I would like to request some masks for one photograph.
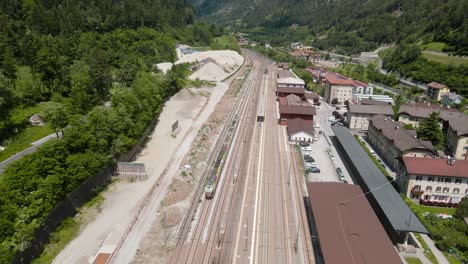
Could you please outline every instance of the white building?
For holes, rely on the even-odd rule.
[[[353,96],[352,102],[354,103],[358,103],[362,100],[365,99],[369,99],[382,102],[391,103],[389,104],[394,104],[394,100],[392,97],[385,95],[376,95],[362,94],[355,93]]]
[[[299,118],[293,118],[295,119],[290,119],[288,120],[287,129],[288,137],[290,141],[303,142],[311,142],[313,141],[313,137],[315,133],[313,126],[313,120],[306,120]]]
[[[403,157],[403,159],[406,171],[400,177],[402,190],[409,198],[417,200],[422,204],[426,205],[445,206],[454,206],[460,202],[462,198],[468,195],[468,160],[442,159],[407,157]]]

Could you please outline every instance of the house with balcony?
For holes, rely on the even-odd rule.
[[[436,101],[441,101],[443,95],[448,93],[451,91],[450,90],[446,85],[435,82],[432,82],[426,85],[428,86],[427,93],[428,97]]]
[[[403,157],[405,170],[401,174],[399,183],[401,190],[410,198],[414,200],[418,200],[420,204],[426,205],[441,206],[456,207],[461,200],[468,195],[468,160],[441,159],[414,157]]]

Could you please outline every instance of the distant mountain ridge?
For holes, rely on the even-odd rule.
[[[443,42],[447,44],[446,51],[461,55],[468,55],[468,0],[345,0],[291,0],[287,1],[271,0],[191,0],[199,15],[207,20],[228,23],[236,21],[241,22],[243,26],[251,27],[260,26],[277,28],[288,27],[294,24],[308,26],[311,34],[318,36],[327,36],[316,43],[318,47],[343,49],[347,53],[352,53],[377,47],[383,44],[398,42],[413,42],[422,41],[426,43],[435,42]]]

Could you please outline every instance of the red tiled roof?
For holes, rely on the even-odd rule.
[[[354,84],[355,86],[359,86],[368,87],[369,85],[367,83],[359,81],[360,80],[354,80]]]
[[[408,174],[425,175],[439,176],[456,177],[461,177],[468,178],[468,160],[455,160],[454,165],[449,165],[447,159],[422,158],[412,157],[403,157],[404,163],[407,170]]]
[[[300,118],[295,118],[293,119],[288,119],[287,124],[287,131],[288,135],[292,135],[299,132],[304,132],[310,135],[314,135],[313,120],[304,120]]]
[[[308,183],[307,187],[310,199],[315,224],[321,252],[325,263],[335,264],[364,263],[395,264],[403,263],[382,225],[359,186],[355,185],[340,183],[328,183]]]
[[[354,81],[352,79],[342,76],[338,74],[327,74],[325,77],[327,82],[328,82],[332,85],[354,85]]]
[[[426,85],[428,86],[435,89],[441,89],[446,88],[446,85],[435,82],[432,82]]]

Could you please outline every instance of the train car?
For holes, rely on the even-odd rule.
[[[217,157],[205,186],[205,199],[211,199],[214,197],[221,174],[223,170],[225,161],[227,157],[231,143],[232,143],[234,131],[237,124],[237,113],[231,123],[223,145],[220,150]]]

